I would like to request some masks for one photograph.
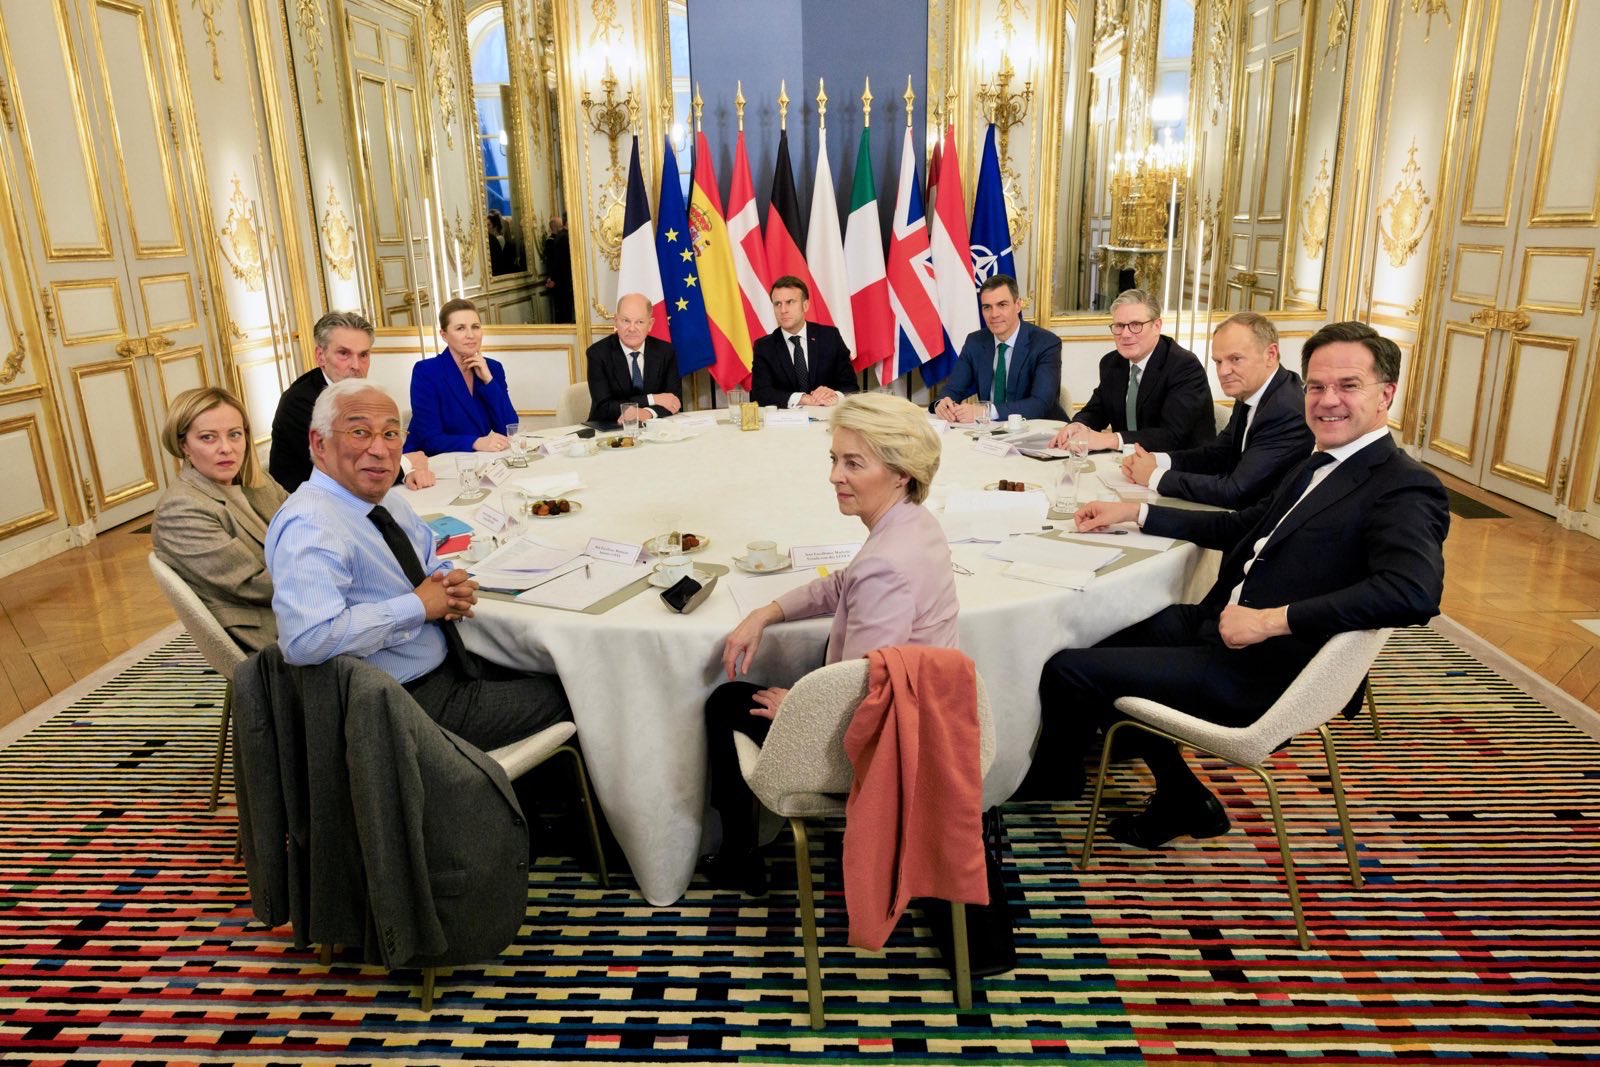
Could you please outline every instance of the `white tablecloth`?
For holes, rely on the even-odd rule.
[[[647,900],[660,906],[674,902],[688,885],[700,850],[705,802],[703,701],[720,682],[721,643],[739,617],[725,580],[692,615],[675,615],[650,590],[599,616],[483,599],[463,631],[472,650],[509,666],[558,674],[572,704],[580,739],[602,805]],[[830,437],[824,423],[742,433],[725,424],[702,430],[693,439],[573,458],[562,455],[532,462],[519,478],[578,472],[587,486],[569,495],[583,504],[582,513],[525,524],[544,537],[582,545],[592,536],[635,543],[671,529],[709,536],[712,544],[694,560],[728,565],[752,539],[775,539],[781,547],[863,541],[867,530],[857,519],[840,515],[828,481]],[[1039,714],[1037,688],[1042,665],[1057,649],[1087,646],[1181,598],[1199,553],[1189,543],[1100,577],[1083,593],[1000,576],[1004,563],[984,557],[985,544],[952,545],[953,560],[975,573],[957,576],[962,644],[986,681],[996,715],[998,755],[985,784],[985,804],[1000,803],[1013,792],[1026,772]],[[1060,464],[978,454],[963,431],[947,432],[935,495],[1006,478],[1052,486]],[[788,685],[823,661],[830,619],[812,619],[770,628],[749,677],[763,684]],[[470,519],[473,508],[446,508],[458,489],[448,458],[436,461],[442,484],[407,496],[420,513],[444,511]]]

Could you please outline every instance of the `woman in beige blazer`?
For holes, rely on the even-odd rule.
[[[156,505],[152,534],[155,554],[185,580],[235,641],[248,650],[258,650],[274,643],[277,631],[272,609],[273,587],[266,567],[263,545],[270,519],[286,498],[285,492],[258,468],[249,421],[240,402],[224,389],[209,387],[185,391],[173,400],[162,435],[164,448],[182,461],[181,472]]]

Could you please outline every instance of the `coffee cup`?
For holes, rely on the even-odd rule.
[[[655,565],[654,571],[668,582],[674,584],[683,578],[691,576],[693,571],[692,562],[684,555],[673,555],[667,557]]]
[[[747,544],[746,564],[759,569],[773,569],[780,565],[780,559],[775,542],[768,540],[752,541]]]
[[[468,545],[462,553],[462,557],[466,562],[473,563],[479,562],[491,554],[495,546],[492,536],[485,534],[473,534]]]
[[[1025,424],[1024,418],[1019,414],[1010,414],[1007,419],[1007,426],[1009,430],[1015,431],[1019,431],[1023,429]]]

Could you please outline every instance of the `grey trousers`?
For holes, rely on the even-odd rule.
[[[438,668],[404,686],[436,723],[485,751],[522,739],[557,722],[571,719],[571,708],[558,678],[552,675],[520,672],[474,657],[478,677],[471,677],[448,656]]]

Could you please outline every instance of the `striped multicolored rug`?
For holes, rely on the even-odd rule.
[[[1347,883],[1319,745],[1300,741],[1276,759],[1316,942],[1309,953],[1296,949],[1271,826],[1251,778],[1219,765],[1206,765],[1236,824],[1231,835],[1151,854],[1102,843],[1089,873],[1073,866],[1087,804],[1008,808],[1020,966],[1009,975],[978,982],[972,1011],[957,1012],[925,926],[908,920],[881,956],[845,946],[834,834],[824,851],[829,892],[823,953],[829,1029],[807,1030],[792,869],[786,846],[773,849],[774,893],[764,904],[697,888],[671,909],[651,909],[625,885],[602,892],[573,860],[538,864],[524,929],[501,960],[448,973],[431,1017],[416,1009],[416,975],[319,962],[250,921],[243,873],[232,861],[233,817],[204,812],[209,756],[222,690],[186,638],[176,639],[0,753],[0,1060],[66,1063],[593,1061],[617,1063],[984,1062],[1224,1063],[1269,1058],[1319,1063],[1433,1060],[1503,1063],[1600,1057],[1600,752],[1595,743],[1430,630],[1398,633],[1373,675],[1386,733],[1375,740],[1364,718],[1337,727],[1368,887]],[[1112,801],[1143,791],[1132,769],[1122,768]]]

